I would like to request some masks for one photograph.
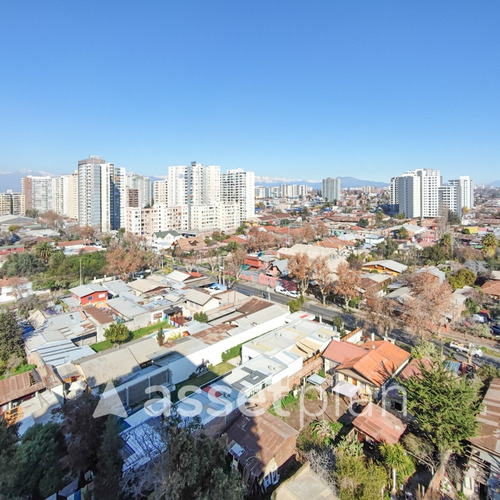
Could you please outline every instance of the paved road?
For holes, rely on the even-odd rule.
[[[344,310],[334,305],[323,306],[314,299],[310,299],[304,305],[304,310],[311,313],[326,322],[331,323],[334,317],[340,315],[347,329],[352,329],[363,324],[363,319],[364,315],[363,311],[357,311],[356,315],[348,313]],[[233,288],[248,295],[260,296],[281,304],[285,304],[291,299],[281,294],[278,294],[264,286],[259,284],[237,282],[233,286]],[[391,337],[398,341],[403,342],[411,346],[415,345],[417,339],[414,335],[407,331],[400,329],[394,329],[391,333]],[[439,348],[443,347],[444,354],[459,361],[467,362],[467,356],[448,347],[441,341],[436,340],[435,343]],[[500,349],[498,349],[499,357],[485,355],[481,358],[477,357],[474,358],[474,363],[480,366],[485,362],[490,363],[500,368]],[[472,338],[478,346],[493,348],[496,343],[485,339]],[[464,335],[457,332],[446,333],[446,336],[462,342],[469,339],[464,339]]]

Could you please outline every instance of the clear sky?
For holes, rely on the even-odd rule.
[[[468,174],[480,182],[500,179],[500,4],[499,0],[251,0],[148,0],[144,1],[80,0],[9,0],[0,4],[0,172],[23,168],[69,174],[81,159],[93,153],[128,169],[148,175],[164,175],[168,166],[196,161],[220,165],[223,170],[240,167],[255,171],[257,175],[293,179],[320,179],[327,176],[347,176],[384,181],[411,168],[440,168],[445,179]]]

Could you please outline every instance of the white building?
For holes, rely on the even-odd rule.
[[[127,198],[127,206],[143,208],[148,205],[151,205],[152,201],[151,188],[151,179],[148,177],[133,173],[128,173],[126,178]]]
[[[143,208],[127,207],[126,214],[125,231],[129,233],[151,237],[156,232],[174,230],[180,232],[185,232],[189,230],[189,223],[188,206],[184,206],[170,207],[164,204],[153,205],[151,208]]]
[[[59,176],[52,178],[52,210],[59,215],[74,219],[78,219],[78,170],[73,173]]]
[[[154,204],[163,204],[168,205],[168,180],[160,180],[153,183],[153,200]]]
[[[223,203],[231,203],[235,202],[239,204],[241,223],[255,216],[255,176],[254,172],[244,170],[240,168],[226,171],[228,172],[222,174],[222,199]]]
[[[322,180],[322,193],[323,199],[328,200],[326,201],[332,202],[335,200],[340,200],[341,183],[339,178],[332,178],[330,177]]]
[[[31,176],[31,175],[21,179],[22,191],[25,201],[25,210],[34,209],[41,213],[43,213],[52,210],[52,178],[49,176]]]
[[[241,224],[241,205],[233,201],[233,203],[219,203],[215,205],[198,205],[190,207],[190,229],[194,231],[210,231],[216,229],[227,232],[235,231]]]
[[[391,179],[391,204],[398,207],[398,213],[405,214],[408,218],[425,217],[435,217],[439,216],[439,188],[441,184],[441,178],[439,170],[425,169],[417,169]]]

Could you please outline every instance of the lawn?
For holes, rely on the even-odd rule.
[[[128,341],[129,342],[138,339],[156,332],[159,330],[160,326],[163,326],[163,328],[170,328],[171,326],[165,322],[150,325],[136,330],[132,332],[132,335]],[[90,346],[94,351],[99,352],[103,351],[112,347],[112,343],[107,340],[101,342],[93,344]]]
[[[36,364],[22,364],[18,366],[15,369],[8,372],[0,376],[0,380],[4,379],[8,377],[16,375],[30,371],[36,368]]]
[[[189,385],[200,387],[205,384],[234,369],[234,365],[224,361],[212,367],[211,367],[209,371],[198,377],[188,379],[176,385],[176,390],[172,394],[172,402],[178,402],[178,391],[183,387]],[[188,395],[195,391],[192,391],[186,395]]]

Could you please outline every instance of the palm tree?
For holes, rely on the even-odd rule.
[[[35,246],[34,252],[36,256],[45,262],[48,262],[54,251],[54,250],[51,244],[47,241],[42,241]]]
[[[336,436],[342,427],[342,425],[338,422],[328,422],[323,419],[321,420],[317,420],[312,423],[311,426],[313,430],[313,436],[317,439],[321,440],[322,444],[328,445],[332,444]]]
[[[406,452],[404,448],[400,443],[392,444],[384,443],[380,445],[380,451],[386,465],[386,466],[392,470],[393,491],[397,491],[397,474],[399,474],[400,478],[406,480],[415,470],[415,466],[410,456]]]

